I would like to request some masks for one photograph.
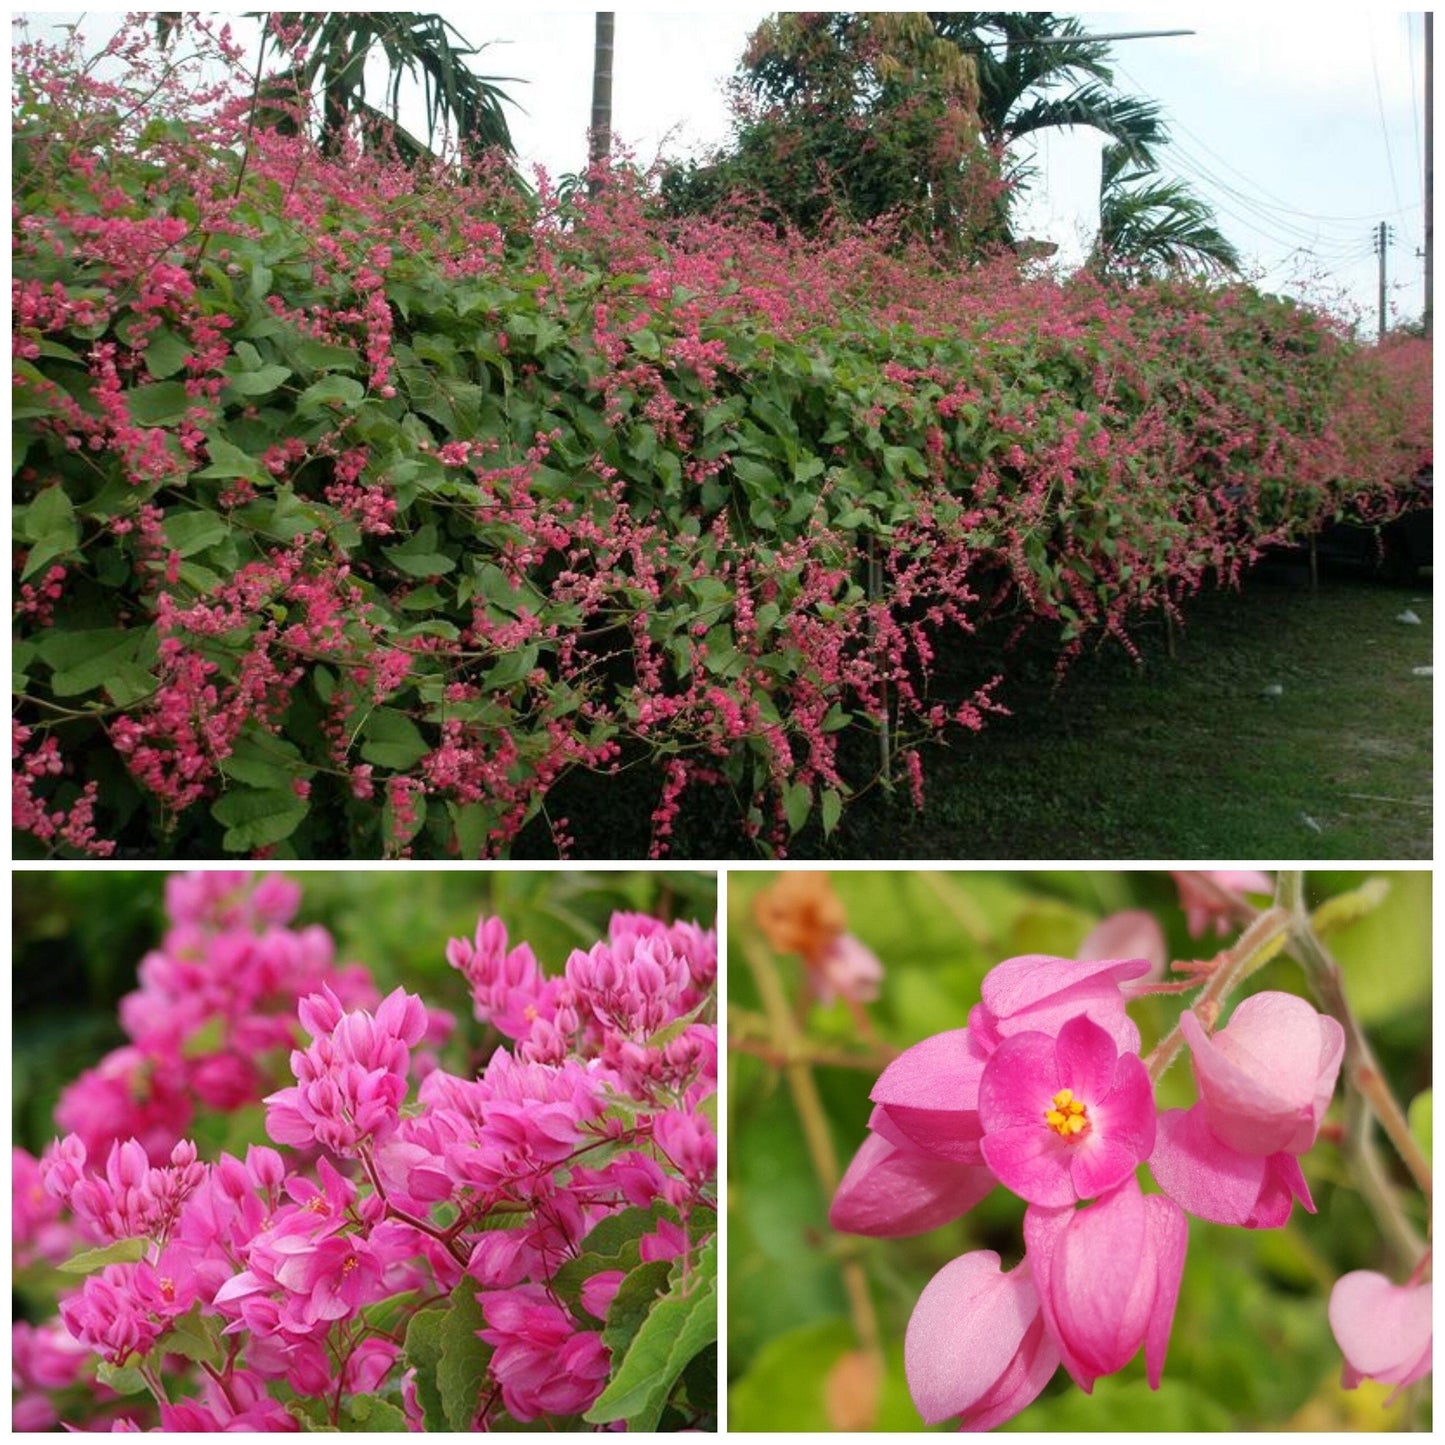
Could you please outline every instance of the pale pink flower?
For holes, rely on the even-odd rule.
[[[1109,1033],[1082,1015],[1064,1024],[1056,1039],[1041,1033],[1020,1033],[1004,1040],[984,1068],[979,1091],[980,1147],[985,1161],[999,1181],[1034,1205],[1059,1206],[1102,1195],[1128,1178],[1153,1149],[1156,1117],[1152,1086],[1141,1060],[1133,1053],[1119,1054]]]
[[[1027,1031],[1056,1036],[1067,1021],[1083,1014],[1109,1034],[1121,1052],[1137,1053],[1141,1042],[1137,1027],[1125,1011],[1126,1000],[1119,985],[1148,973],[1149,961],[1144,958],[1074,960],[1045,955],[1025,955],[1006,960],[987,972],[981,984],[981,1003],[970,1012],[969,1025],[984,1048],[990,1051],[1008,1036]]]
[[[883,964],[873,952],[851,934],[844,933],[835,937],[817,957],[814,966],[814,987],[819,1004],[827,1006],[839,997],[863,1004],[877,999],[884,974]]]
[[[905,1369],[913,1402],[928,1425],[958,1416],[963,1430],[984,1432],[1015,1415],[1035,1399],[1056,1369],[1061,1356],[1049,1333],[1027,1260],[1009,1273],[1000,1272],[1000,1257],[992,1251],[974,1251],[953,1260],[932,1278],[914,1307],[905,1336]]]
[[[1254,1228],[1277,1228],[1287,1221],[1295,1199],[1313,1213],[1313,1200],[1296,1157],[1312,1146],[1332,1093],[1345,1048],[1342,1026],[1293,995],[1266,991],[1246,999],[1236,1008],[1227,1028],[1209,1037],[1191,1011],[1181,1016],[1181,1027],[1190,1047],[1200,1099],[1190,1110],[1171,1110],[1160,1116],[1158,1139],[1149,1166],[1160,1186],[1191,1214],[1216,1222]]]
[[[1342,1379],[1343,1387],[1353,1389],[1366,1377],[1402,1389],[1430,1373],[1432,1360],[1432,1283],[1396,1285],[1379,1273],[1360,1269],[1342,1276],[1332,1289],[1328,1310],[1329,1324],[1345,1360]]]
[[[1188,1230],[1182,1210],[1160,1194],[1144,1197],[1133,1178],[1084,1209],[1029,1207],[1023,1223],[1027,1254],[1046,1323],[1068,1373],[1089,1394],[1096,1378],[1119,1371],[1143,1345],[1149,1385],[1159,1388],[1185,1257]]]
[[[1222,935],[1229,931],[1235,921],[1232,910],[1219,901],[1212,889],[1200,887],[1197,880],[1204,880],[1232,894],[1272,894],[1275,885],[1267,873],[1251,870],[1220,870],[1191,872],[1172,871],[1178,889],[1190,936],[1198,939],[1212,924],[1217,934]]]
[[[1158,981],[1164,977],[1168,963],[1168,947],[1162,927],[1154,914],[1144,910],[1126,910],[1111,914],[1101,920],[1079,945],[1075,956],[1080,961],[1144,958],[1149,965],[1144,981]]]

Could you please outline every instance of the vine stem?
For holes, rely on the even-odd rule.
[[[841,1176],[823,1105],[781,981],[769,953],[739,925],[736,932],[742,954],[757,987],[771,1030],[773,1051],[780,1060],[803,1132],[815,1173],[826,1195],[832,1197]],[[880,1364],[882,1355],[879,1327],[861,1261],[844,1258],[841,1268],[855,1332],[865,1353]]]
[[[1304,903],[1302,874],[1297,870],[1282,870],[1278,880],[1278,906],[1286,907],[1290,915],[1289,952],[1301,966],[1313,992],[1325,1011],[1342,1025],[1346,1039],[1345,1066],[1347,1080],[1367,1103],[1427,1202],[1432,1200],[1432,1175],[1430,1165],[1410,1130],[1407,1119],[1390,1090],[1367,1039],[1349,1006],[1339,965],[1318,937]]]

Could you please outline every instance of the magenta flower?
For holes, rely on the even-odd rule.
[[[500,1386],[507,1411],[516,1420],[525,1424],[544,1415],[574,1415],[588,1408],[603,1391],[610,1366],[610,1356],[598,1333],[577,1330],[570,1316],[540,1286],[526,1285],[508,1291],[485,1294],[479,1299],[488,1326],[477,1332],[483,1341],[495,1347],[490,1369]]]
[[[963,1430],[985,1431],[1017,1414],[1036,1398],[1059,1364],[1060,1352],[1047,1331],[1028,1261],[1007,1273],[1000,1272],[1000,1257],[992,1251],[975,1251],[951,1261],[927,1284],[910,1317],[905,1340],[905,1368],[913,1400],[925,1422],[930,1425],[958,1416]]]
[[[978,1090],[988,1056],[970,1029],[962,1028],[935,1035],[908,1048],[883,1071],[870,1094],[873,1101],[884,1109],[893,1126],[919,1149],[957,1163],[977,1165],[983,1163],[979,1145],[982,1130],[978,1114]]]
[[[1143,1344],[1149,1385],[1159,1388],[1186,1253],[1187,1227],[1183,1212],[1171,1200],[1159,1195],[1144,1197],[1133,1178],[1085,1209],[1048,1209],[1033,1205],[1026,1212],[1024,1226],[1027,1255],[1045,1320],[1067,1371],[1087,1394],[1098,1377],[1120,1370]]]
[[[1430,1372],[1432,1353],[1432,1287],[1429,1282],[1397,1286],[1377,1272],[1362,1270],[1343,1275],[1332,1288],[1328,1311],[1331,1329],[1345,1359],[1341,1384],[1351,1390],[1367,1377],[1403,1389]]]
[[[1141,1060],[1133,1053],[1120,1054],[1108,1032],[1082,1015],[1063,1025],[1056,1039],[1042,1033],[1025,1033],[1006,1038],[988,1061],[979,1087],[979,1117],[983,1131],[980,1147],[985,1161],[999,1181],[1032,1204],[1058,1207],[1101,1195],[1133,1176],[1135,1167],[1150,1156],[1155,1139],[1155,1110],[1152,1086]]]

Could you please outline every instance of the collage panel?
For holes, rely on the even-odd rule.
[[[715,1431],[718,1378],[716,879],[705,871],[133,872],[94,868],[13,874],[13,1428],[18,1431]]]
[[[1431,873],[1427,871],[837,871],[730,872],[727,903],[728,1429],[739,1432],[1046,1431],[1430,1430]]]

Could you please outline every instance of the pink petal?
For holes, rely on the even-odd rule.
[[[1150,1241],[1155,1282],[1155,1292],[1145,1336],[1145,1355],[1147,1376],[1151,1389],[1159,1388],[1181,1282],[1187,1244],[1187,1222],[1182,1211],[1169,1199],[1157,1195],[1144,1198],[1146,1232]]]
[[[933,1036],[907,1049],[885,1069],[870,1094],[875,1103],[886,1106],[894,1125],[918,1147],[939,1157],[977,1166],[981,1161],[978,1143],[981,1132],[977,1111],[979,1084],[986,1059],[965,1028]]]
[[[1192,1215],[1221,1224],[1244,1225],[1254,1213],[1264,1185],[1267,1161],[1263,1156],[1242,1154],[1220,1143],[1208,1129],[1201,1104],[1186,1110],[1171,1110],[1158,1115],[1156,1144],[1149,1160],[1149,1168],[1162,1190]]]
[[[1429,1372],[1432,1340],[1432,1291],[1430,1283],[1398,1286],[1377,1272],[1361,1270],[1342,1275],[1332,1289],[1328,1310],[1329,1323],[1347,1363],[1346,1386],[1351,1387],[1364,1377],[1402,1386]]]
[[[1059,1350],[1048,1332],[1041,1312],[1028,1330],[1021,1346],[996,1384],[962,1416],[960,1429],[972,1433],[988,1431],[1016,1415],[1037,1397],[1054,1373],[1059,1363]]]
[[[1155,1144],[1157,1112],[1152,1083],[1142,1060],[1135,1055],[1120,1055],[1114,1072],[1112,1087],[1106,1098],[1091,1107],[1098,1120],[1100,1129],[1111,1141],[1129,1150],[1137,1162],[1147,1160]]]
[[[1151,1316],[1157,1282],[1145,1222],[1144,1200],[1136,1182],[1131,1180],[1090,1207],[1076,1212],[1057,1242],[1053,1261],[1051,1287],[1059,1329],[1091,1378],[1115,1372],[1139,1349]]]
[[[930,1230],[963,1215],[991,1191],[997,1181],[985,1167],[962,1165],[917,1151],[901,1149],[876,1133],[869,1133],[850,1164],[834,1196],[829,1215],[831,1226],[838,1231],[881,1237],[898,1237]]]
[[[1027,1270],[1020,1268],[1009,1274],[999,1272],[1000,1256],[990,1251],[975,1251],[952,1260],[932,1278],[915,1305],[905,1335],[905,1370],[914,1402],[925,1422],[932,1425],[961,1414],[987,1394],[1003,1376],[1038,1312],[1038,1298]]]
[[[1244,1224],[1250,1228],[1278,1228],[1288,1221],[1295,1199],[1309,1212],[1316,1212],[1308,1186],[1297,1158],[1285,1152],[1265,1157],[1265,1173],[1260,1195],[1254,1210]]]
[[[978,1113],[984,1135],[1007,1128],[1030,1126],[1047,1132],[1045,1117],[1054,1095],[1069,1080],[1061,1078],[1058,1069],[1055,1039],[1043,1033],[1027,1032],[1005,1039],[989,1060],[983,1072],[978,1094]],[[1080,1020],[1087,1028],[1088,1020]]]
[[[1091,1103],[1103,1099],[1112,1089],[1118,1052],[1110,1035],[1086,1016],[1080,1015],[1066,1022],[1059,1031],[1055,1045],[1057,1065],[1056,1076],[1060,1084],[1071,1089],[1075,1097]]]
[[[1074,1152],[1072,1144],[1046,1126],[1039,1115],[1031,1124],[1010,1127],[986,1134],[980,1144],[984,1160],[999,1182],[1032,1204],[1054,1207],[1074,1204],[1076,1194],[1071,1172]]]
[[[1049,1336],[1059,1351],[1060,1359],[1069,1375],[1088,1393],[1092,1391],[1092,1377],[1087,1374],[1060,1330],[1053,1295],[1053,1268],[1059,1241],[1076,1212],[1072,1206],[1064,1208],[1043,1208],[1031,1205],[1025,1212],[1023,1228],[1026,1247],[1026,1262],[1032,1274]]]
[[[1141,1157],[1123,1143],[1101,1134],[1093,1138],[1087,1137],[1065,1145],[1073,1154],[1070,1178],[1078,1199],[1095,1199],[1133,1176]]]
[[[1078,961],[1042,955],[1028,955],[1004,961],[988,973],[981,984],[982,1001],[1000,1037],[1034,1029],[1055,1037],[1068,1020],[1082,1013],[1107,1030],[1121,1051],[1139,1051],[1140,1033],[1125,1012],[1120,982],[1148,973],[1148,959]]]

